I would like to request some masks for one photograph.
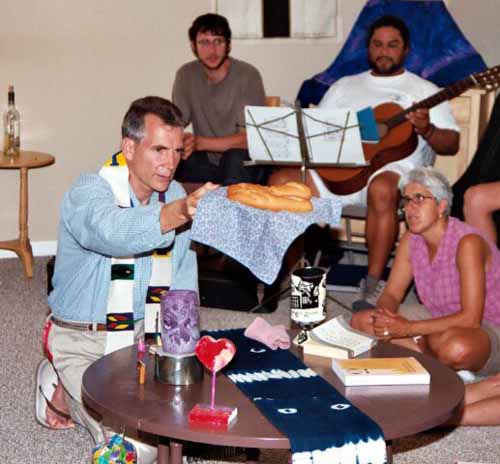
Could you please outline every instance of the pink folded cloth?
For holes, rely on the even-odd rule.
[[[290,346],[290,338],[284,325],[271,325],[266,321],[260,317],[257,317],[247,328],[243,334],[247,337],[256,340],[262,343],[273,350],[279,349],[288,349]]]

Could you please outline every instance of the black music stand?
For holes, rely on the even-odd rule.
[[[345,111],[345,119],[343,123],[339,124],[315,117],[310,114],[313,110],[303,110],[297,101],[295,106],[282,116],[270,118],[262,122],[257,122],[252,107],[245,107],[247,119],[245,127],[255,128],[257,136],[265,150],[266,157],[255,156],[251,149],[252,144],[249,139],[249,152],[252,160],[245,162],[245,165],[263,165],[300,167],[303,179],[305,182],[305,170],[323,167],[334,167],[355,168],[368,166],[370,162],[350,159],[347,153],[347,161],[344,150],[345,143],[351,134],[356,135],[352,130],[359,129],[359,124],[349,124],[352,115],[352,111]],[[335,134],[340,136],[335,161],[324,162],[315,160],[311,153],[310,146],[314,138],[330,136]],[[285,142],[289,139],[298,141],[299,155],[286,160],[274,154],[266,135],[271,136],[281,135]],[[277,129],[273,126],[294,117],[296,122],[296,134]],[[308,124],[304,125],[304,121],[308,120],[325,126],[326,130],[308,135]],[[272,114],[278,108],[272,107],[256,107],[263,111]],[[362,154],[362,147],[360,143],[358,152]],[[247,131],[247,139],[249,136],[249,131]]]
[[[246,126],[255,128],[257,135],[265,149],[268,159],[254,159],[243,164],[248,165],[263,165],[295,167],[300,167],[302,182],[306,184],[306,169],[313,169],[317,167],[367,167],[369,163],[342,162],[342,157],[344,145],[349,130],[359,128],[358,124],[349,124],[351,112],[347,110],[343,125],[336,124],[316,118],[304,112],[297,101],[295,107],[282,116],[271,118],[258,124],[250,107],[245,108],[247,119]],[[327,136],[331,134],[340,134],[340,141],[335,162],[314,162],[309,147],[311,139],[322,136]],[[264,134],[277,134],[293,140],[298,140],[300,160],[285,161],[276,159]],[[271,301],[290,291],[291,287],[289,286],[266,297],[257,305],[249,310],[249,312],[258,312]],[[278,122],[295,117],[297,130],[297,134],[288,132],[272,127]],[[306,135],[307,128],[304,127],[304,122],[307,118],[326,126],[326,130],[310,135]],[[274,112],[275,108],[262,107],[265,111]],[[358,150],[362,153],[361,142]],[[252,155],[249,142],[249,150],[251,158]],[[302,264],[304,264],[304,256],[302,256]],[[276,279],[279,281],[280,275]]]

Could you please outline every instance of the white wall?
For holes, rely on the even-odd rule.
[[[120,138],[120,122],[132,99],[149,94],[156,94],[169,97],[175,71],[181,64],[192,58],[187,38],[187,30],[193,19],[211,8],[212,0],[149,0],[143,3],[132,0],[20,0],[8,2],[4,0],[0,12],[0,110],[5,109],[7,85],[15,84],[17,101],[22,117],[22,148],[48,152],[56,156],[56,165],[30,171],[30,238],[35,241],[55,240],[57,233],[58,209],[62,196],[74,178],[82,171],[95,171],[106,157],[117,149]],[[300,44],[286,44],[281,41],[262,44],[235,42],[232,55],[257,65],[263,76],[267,94],[280,96],[292,102],[295,97],[301,82],[329,65],[340,49],[342,43]],[[449,0],[448,4],[458,23],[490,64],[500,63],[500,49],[496,44],[496,31],[500,29],[497,0]],[[4,205],[0,212],[0,239],[15,236],[17,232],[18,172],[0,171],[0,193]],[[365,1],[361,0],[338,0],[344,40]]]

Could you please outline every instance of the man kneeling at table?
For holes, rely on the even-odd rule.
[[[354,314],[351,321],[353,327],[373,334],[388,341],[405,346],[417,351],[427,352],[452,369],[473,371],[482,375],[489,375],[500,371],[500,252],[482,231],[449,216],[452,195],[449,183],[443,175],[431,168],[417,168],[403,175],[399,183],[408,231],[401,239],[387,285],[377,302],[376,308]],[[422,305],[401,304],[411,281],[415,281],[416,289]]]
[[[190,240],[186,226],[194,217],[199,199],[216,185],[208,183],[188,196],[173,177],[183,151],[183,120],[179,109],[169,101],[159,97],[146,97],[133,102],[123,120],[121,150],[105,163],[99,174],[85,174],[80,176],[66,194],[62,203],[56,264],[53,279],[54,290],[49,294],[49,302],[52,312],[52,323],[48,337],[48,346],[53,358],[53,364],[62,385],[72,419],[86,427],[96,442],[101,442],[113,432],[102,428],[87,411],[82,403],[81,391],[83,374],[87,367],[105,354],[132,343],[144,334],[145,303],[149,282],[166,287],[197,290],[197,269],[195,253],[190,248]],[[140,464],[149,463],[156,459],[156,448],[135,440]],[[112,331],[110,321],[119,311],[128,318],[129,330]],[[119,268],[127,268],[133,279],[116,279]],[[53,411],[47,408],[47,422],[55,420]],[[169,253],[154,253],[159,249],[167,249]]]

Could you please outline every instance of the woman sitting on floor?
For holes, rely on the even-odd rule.
[[[418,351],[427,352],[455,370],[471,370],[486,376],[500,371],[500,253],[496,247],[480,230],[449,216],[452,196],[449,184],[444,176],[431,168],[418,168],[402,177],[399,184],[408,227],[408,231],[401,240],[387,285],[377,303],[377,308],[353,314],[351,325],[356,328]],[[400,305],[412,280],[415,280],[417,292],[423,305]]]

